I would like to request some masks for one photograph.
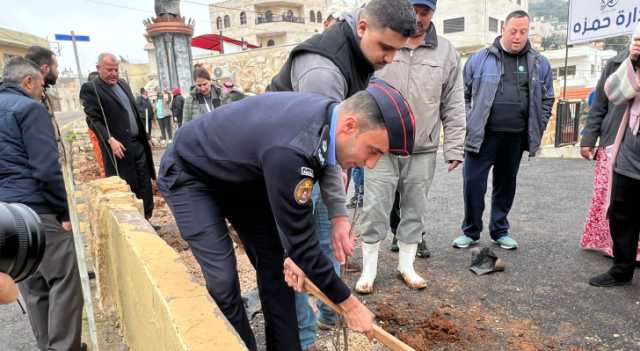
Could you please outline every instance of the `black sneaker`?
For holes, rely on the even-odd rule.
[[[618,280],[614,277],[608,272],[593,277],[589,280],[589,284],[593,286],[600,287],[609,287],[620,286],[631,285],[631,280]]]
[[[395,234],[393,236],[392,242],[390,247],[390,251],[393,252],[398,252],[399,250],[399,248],[397,242],[397,238]]]
[[[424,240],[421,240],[418,245],[416,253],[416,257],[423,258],[429,258],[431,255],[430,251],[429,251]]]
[[[351,209],[355,208],[358,204],[358,200],[357,200],[356,196],[353,196],[350,200],[348,204],[345,206],[350,209]]]

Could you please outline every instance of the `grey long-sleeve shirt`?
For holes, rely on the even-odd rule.
[[[303,53],[293,59],[291,71],[291,82],[294,91],[301,92],[311,92],[318,93],[340,102],[346,98],[347,86],[347,82],[337,66],[329,59],[320,55],[311,53]],[[330,218],[341,216],[347,216],[346,203],[346,194],[342,180],[342,170],[339,165],[334,167],[328,167],[324,176],[319,179],[322,197],[327,207]]]

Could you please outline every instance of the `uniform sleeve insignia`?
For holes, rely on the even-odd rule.
[[[295,188],[294,193],[294,198],[297,203],[301,205],[307,204],[311,198],[312,194],[313,184],[313,180],[310,178],[304,178],[298,182]]]
[[[301,167],[300,175],[312,178],[314,177],[314,173],[312,169],[308,167]]]

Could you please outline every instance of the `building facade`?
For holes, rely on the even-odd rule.
[[[209,5],[212,33],[219,34],[239,40],[243,39],[251,44],[263,47],[275,46],[298,43],[323,30],[323,22],[326,17],[330,2],[326,0],[230,0]]]
[[[460,53],[465,56],[491,44],[501,32],[501,28],[507,15],[516,10],[527,10],[529,0],[460,0],[452,1],[438,1],[438,7],[433,19],[439,34],[447,38]]]
[[[4,28],[0,28],[0,75],[1,73],[5,62],[13,56],[24,56],[30,46],[36,45],[48,48],[49,46],[48,41],[44,38],[33,35]]]
[[[578,45],[569,48],[567,59],[567,88],[582,87],[592,89],[596,85],[602,71],[606,64],[607,60],[617,55],[616,51],[612,50],[602,50],[595,46],[590,44]],[[562,87],[564,82],[565,68],[565,48],[556,50],[547,50],[542,53],[545,57],[549,59],[553,73],[555,79],[561,82],[560,86]]]

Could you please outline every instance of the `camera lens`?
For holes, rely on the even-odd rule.
[[[43,257],[46,245],[45,238],[41,226],[41,221],[37,214],[27,206],[20,204],[8,204],[0,202],[0,271],[9,275],[17,282],[24,280],[37,269]]]

